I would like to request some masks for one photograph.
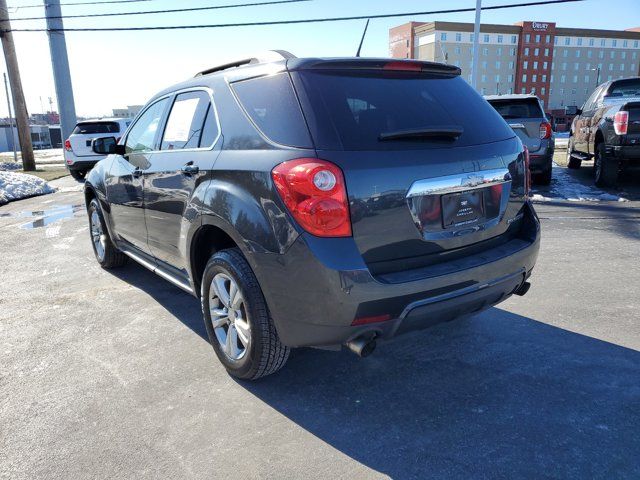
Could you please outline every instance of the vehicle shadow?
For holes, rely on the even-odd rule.
[[[335,449],[379,473],[399,478],[640,478],[640,381],[640,352],[572,332],[494,307],[479,315],[404,335],[379,346],[372,356],[362,360],[345,351],[335,352],[312,349],[293,349],[289,362],[280,372],[255,382],[237,382],[251,394]],[[189,329],[207,341],[198,301],[138,265],[130,264],[111,273],[150,295]]]
[[[639,478],[640,466],[637,455],[640,450],[640,356],[638,352],[538,322],[494,307],[475,318],[461,320],[398,338],[382,346],[369,358],[359,359],[351,354],[305,349],[295,351],[287,366],[279,373],[255,383],[241,383],[249,391],[295,423],[359,463],[394,478]]]

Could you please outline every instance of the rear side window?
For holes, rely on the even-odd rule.
[[[116,133],[120,133],[120,128],[118,122],[91,122],[89,123],[78,123],[72,133],[73,134],[95,134]]]
[[[515,135],[491,107],[461,78],[437,75],[381,71],[322,71],[302,70],[296,74],[304,90],[303,107],[310,124],[316,148],[325,149],[363,150],[384,150],[436,148],[449,145],[458,146],[486,143],[510,138]],[[382,141],[379,136],[393,132],[426,129],[436,129],[453,126],[461,127],[463,132],[455,143],[431,138],[407,138],[397,141]]]
[[[263,134],[273,142],[284,145],[308,148],[311,144],[305,122],[288,74],[283,73],[234,83],[232,87],[244,110],[251,120]]]
[[[170,112],[164,132],[161,146],[161,150],[175,150],[195,148],[199,148],[205,120],[210,106],[210,98],[207,92],[201,91],[195,91],[177,95]],[[206,147],[211,146],[212,142],[201,146]]]
[[[630,79],[618,81],[612,84],[609,90],[608,95],[610,97],[635,97],[640,96],[640,79]]]
[[[532,98],[530,99],[504,100],[491,100],[490,103],[504,119],[527,118],[542,118],[544,115],[537,100]]]
[[[213,105],[209,105],[205,118],[202,135],[201,136],[199,146],[202,148],[206,148],[212,146],[218,135],[219,131],[218,124],[217,122]]]

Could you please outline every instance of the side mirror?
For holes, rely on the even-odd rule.
[[[574,105],[570,106],[565,106],[565,115],[580,115],[582,112],[582,110],[576,106]]]
[[[104,137],[102,138],[97,138],[92,140],[91,147],[93,152],[100,155],[117,154],[121,155],[124,154],[124,146],[118,145],[117,141],[115,137]]]

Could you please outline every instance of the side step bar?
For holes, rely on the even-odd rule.
[[[132,259],[138,263],[176,286],[189,293],[193,295],[194,293],[193,289],[187,284],[179,279],[168,273],[160,267],[151,263],[138,255],[127,250],[122,250],[122,252]]]

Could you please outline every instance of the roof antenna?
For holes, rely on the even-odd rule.
[[[366,34],[370,19],[367,19],[360,43],[356,54],[356,57],[360,57],[361,50],[365,36]]]

